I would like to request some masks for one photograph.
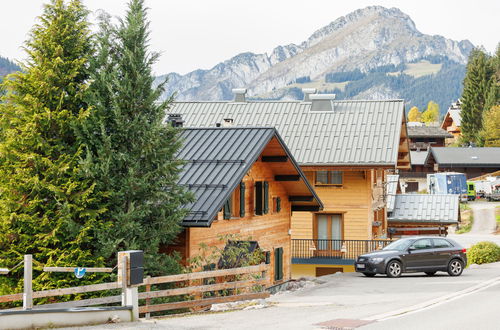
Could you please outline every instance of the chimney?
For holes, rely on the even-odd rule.
[[[183,127],[184,120],[182,119],[182,115],[180,114],[169,114],[168,116],[167,123],[171,124],[173,128],[174,127]]]
[[[232,127],[234,122],[235,121],[231,118],[224,118],[222,123],[222,127]]]
[[[333,111],[334,107],[333,106],[333,101],[335,98],[335,94],[310,94],[309,97],[312,103],[311,106],[311,111],[317,111],[321,112],[326,111]]]
[[[303,88],[302,91],[304,95],[303,103],[304,102],[310,102],[310,95],[313,94],[317,93],[317,89],[315,88]]]
[[[245,88],[233,88],[232,91],[235,97],[234,100],[234,102],[246,102],[246,95],[247,89]]]

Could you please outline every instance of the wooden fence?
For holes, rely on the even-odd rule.
[[[269,265],[263,264],[252,266],[220,270],[198,272],[166,276],[145,278],[142,284],[134,286],[127,285],[126,270],[119,264],[118,274],[122,273],[117,282],[104,283],[98,284],[31,292],[31,258],[27,258],[25,270],[26,275],[24,292],[0,296],[0,303],[23,301],[23,310],[40,309],[67,308],[102,305],[120,303],[124,306],[137,306],[136,315],[142,313],[148,315],[153,312],[194,308],[220,303],[263,298],[269,297],[269,293],[265,291],[265,287],[269,280],[268,275]],[[104,297],[36,305],[33,304],[33,299],[111,290],[121,289],[122,294]],[[178,296],[185,301],[171,302],[151,305],[151,300],[155,298]],[[174,288],[155,290],[150,290],[167,283],[171,283]],[[131,299],[127,297],[127,291],[135,291]],[[145,287],[145,292],[138,292],[138,287]],[[207,280],[215,283],[211,284],[198,282]],[[206,297],[208,292],[211,297]],[[121,264],[126,265],[126,261]]]
[[[139,309],[139,313],[143,313],[147,314],[153,312],[200,307],[221,303],[245,300],[265,298],[269,297],[269,292],[265,291],[265,287],[268,282],[268,271],[269,265],[261,264],[260,265],[236,268],[183,274],[148,278],[145,279],[143,285],[146,286],[146,291],[138,294],[138,299],[146,302]],[[150,305],[150,298],[182,296],[188,294],[190,300]],[[188,286],[162,290],[151,291],[151,286],[166,283],[178,283],[180,282],[188,282]],[[199,285],[193,285],[193,281],[211,279],[219,283]],[[214,297],[203,297],[204,294],[209,292],[217,296]],[[250,278],[241,280],[240,276],[252,274]],[[225,290],[223,294],[218,291]]]

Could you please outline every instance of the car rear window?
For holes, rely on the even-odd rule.
[[[437,248],[446,248],[453,247],[453,245],[445,239],[436,238],[432,240],[434,241],[434,247]]]

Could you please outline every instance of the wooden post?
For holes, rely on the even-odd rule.
[[[127,306],[127,296],[126,292],[128,279],[127,278],[127,259],[128,259],[126,255],[124,255],[120,256],[120,257],[118,269],[119,279],[119,283],[121,278],[122,298],[122,306]]]
[[[151,290],[151,284],[148,283],[146,286],[146,292],[150,292]],[[147,308],[150,304],[150,300],[151,300],[150,298],[146,298],[146,306]],[[150,312],[146,312],[148,313],[145,313],[145,317],[146,319],[150,319]],[[152,277],[150,276],[146,277],[148,278]]]
[[[24,310],[28,310],[32,309],[33,305],[32,290],[32,256],[33,255],[29,254],[28,255],[24,255],[24,283],[23,304],[23,308]]]

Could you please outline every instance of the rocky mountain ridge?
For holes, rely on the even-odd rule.
[[[269,54],[242,53],[207,70],[197,70],[184,75],[174,73],[168,74],[169,81],[165,97],[177,91],[177,100],[229,100],[233,98],[231,89],[237,87],[246,87],[250,97],[279,99],[296,97],[287,87],[302,79],[309,82],[324,81],[326,76],[330,73],[360,70],[363,74],[391,64],[396,67],[406,63],[414,63],[424,59],[440,57],[459,65],[465,65],[469,53],[474,46],[468,41],[455,41],[439,36],[426,35],[419,32],[410,17],[396,8],[386,8],[378,6],[371,6],[351,13],[338,19],[314,32],[310,37],[299,45],[291,44],[277,47]],[[363,99],[372,97],[368,89],[374,90],[373,97],[394,96],[398,91],[383,92],[387,86],[372,86],[362,93]]]

